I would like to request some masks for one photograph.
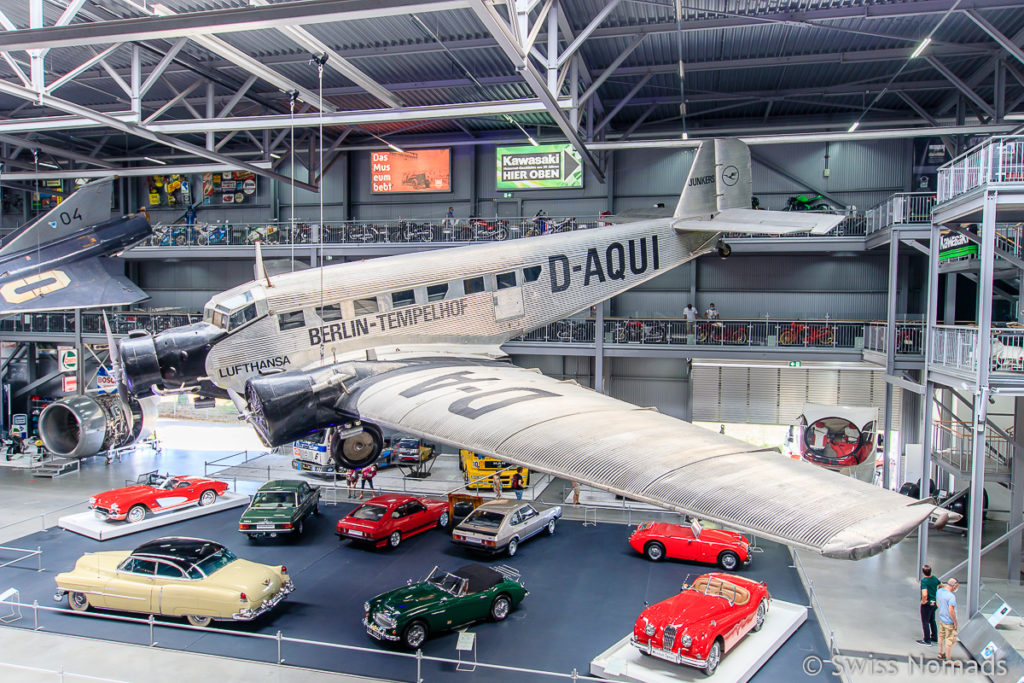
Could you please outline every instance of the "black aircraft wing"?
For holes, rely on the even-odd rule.
[[[131,304],[150,297],[125,276],[123,261],[115,257],[96,257],[66,263],[31,276],[14,279],[0,279],[0,314],[115,306]]]

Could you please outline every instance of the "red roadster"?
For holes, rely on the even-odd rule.
[[[386,494],[372,498],[352,511],[337,523],[337,534],[341,537],[372,544],[378,547],[388,545],[393,548],[398,546],[403,539],[435,527],[447,528],[449,522],[448,501],[429,499],[397,494]]]
[[[748,632],[760,630],[767,615],[771,599],[765,584],[725,573],[713,573],[700,576],[690,585],[685,585],[679,594],[646,608],[636,620],[631,643],[643,653],[673,662],[701,669],[709,676],[714,673],[724,654],[732,649]]]
[[[227,483],[207,478],[184,476],[173,477],[155,472],[150,472],[139,476],[135,485],[104,492],[90,498],[89,506],[101,519],[117,521],[140,522],[150,513],[157,514],[196,504],[203,506],[211,504],[229,488]]]
[[[749,542],[742,534],[718,529],[704,529],[699,521],[695,520],[688,526],[665,523],[646,522],[639,525],[629,538],[630,547],[653,561],[659,561],[666,557],[688,561],[715,564],[728,571],[734,570],[741,564],[749,564],[751,560]]]

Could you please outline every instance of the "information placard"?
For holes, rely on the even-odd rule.
[[[506,147],[498,147],[496,151],[496,190],[506,190],[576,188],[583,188],[583,172],[580,155],[569,143],[549,145]]]
[[[451,192],[451,160],[450,149],[421,149],[398,152],[390,150],[371,153],[371,192],[377,194],[436,192]]]

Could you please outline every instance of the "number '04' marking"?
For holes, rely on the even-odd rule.
[[[50,270],[41,273],[16,280],[8,283],[0,287],[0,296],[11,304],[20,304],[50,293],[61,290],[69,285],[71,280],[62,270]]]

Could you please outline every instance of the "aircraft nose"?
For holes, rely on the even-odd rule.
[[[205,362],[211,346],[227,334],[224,330],[209,323],[202,322],[163,331],[154,336],[144,333],[136,333],[121,341],[119,346],[126,384],[132,396],[149,395],[155,386],[158,390],[175,390],[198,383],[199,378],[206,376]]]

